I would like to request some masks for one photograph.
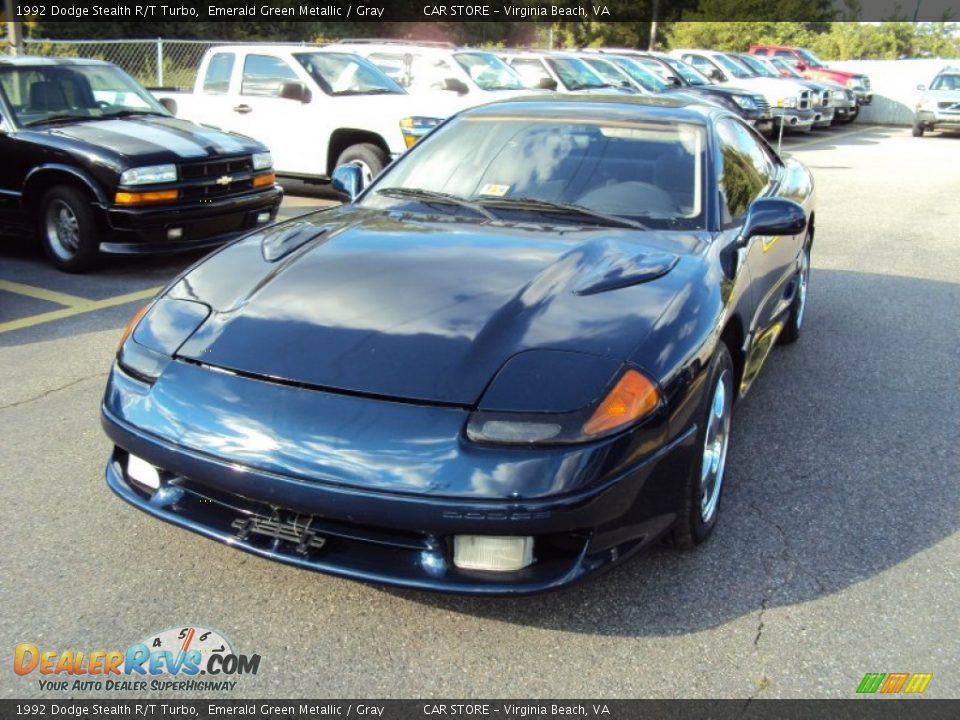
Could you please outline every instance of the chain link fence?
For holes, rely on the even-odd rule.
[[[149,87],[192,88],[201,59],[209,48],[232,43],[225,41],[178,40],[157,39],[148,40],[59,40],[23,39],[23,54],[50,57],[76,57],[105,60],[116,64],[142,84]],[[7,53],[9,48],[7,43],[0,43],[0,53]],[[286,43],[304,46],[313,45],[305,43]],[[265,45],[278,43],[260,43]]]

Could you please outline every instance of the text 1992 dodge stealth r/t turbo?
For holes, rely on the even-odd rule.
[[[351,202],[249,234],[184,273],[130,323],[111,373],[103,404],[103,424],[115,447],[107,467],[107,482],[118,495],[149,514],[255,554],[307,568],[379,583],[466,593],[527,593],[556,588],[598,571],[662,535],[684,548],[703,543],[717,524],[733,402],[747,391],[776,340],[794,341],[803,322],[814,220],[811,174],[795,160],[781,160],[751,128],[725,110],[650,98],[541,96],[475,107],[446,122],[361,192],[359,169],[347,166],[336,171],[333,186]]]

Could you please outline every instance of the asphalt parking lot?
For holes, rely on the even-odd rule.
[[[818,189],[818,225],[805,335],[797,345],[776,350],[750,395],[736,413],[720,526],[711,541],[693,554],[657,547],[591,582],[550,595],[520,599],[469,599],[376,588],[267,562],[153,520],[116,499],[102,480],[109,445],[99,426],[98,405],[119,332],[140,304],[197,256],[145,260],[114,259],[95,275],[67,276],[48,268],[31,245],[14,242],[0,247],[0,474],[0,545],[5,549],[0,594],[0,648],[26,641],[58,649],[122,649],[155,631],[191,624],[220,630],[240,652],[262,655],[259,674],[239,678],[235,697],[851,697],[866,672],[933,672],[925,696],[960,697],[960,300],[960,135],[912,138],[908,128],[856,127],[786,139],[784,149],[813,169]],[[0,676],[3,697],[64,696],[40,691],[36,679],[16,677],[7,666]],[[290,216],[330,202],[313,193],[287,198],[282,214]]]

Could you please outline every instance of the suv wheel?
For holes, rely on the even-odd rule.
[[[925,130],[923,124],[919,122],[914,122],[912,129],[912,137],[923,137]]]
[[[364,187],[368,186],[371,182],[383,169],[387,163],[387,154],[379,147],[371,143],[359,143],[349,147],[342,152],[338,158],[337,165],[352,163],[359,166],[363,174]]]

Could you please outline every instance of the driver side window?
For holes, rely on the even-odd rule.
[[[718,189],[720,194],[721,222],[725,226],[739,220],[745,215],[750,204],[770,186],[776,173],[776,169],[767,151],[743,124],[731,118],[725,118],[717,122],[717,135],[722,162]]]

